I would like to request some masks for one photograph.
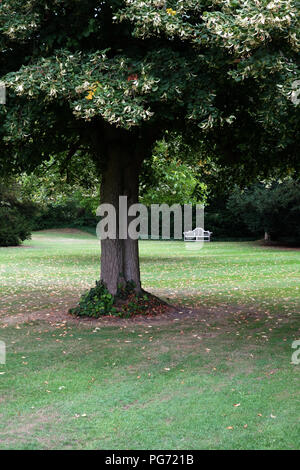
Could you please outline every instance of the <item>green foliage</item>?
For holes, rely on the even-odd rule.
[[[23,173],[18,178],[19,190],[23,198],[28,198],[41,205],[45,205],[49,202],[64,202],[71,199],[78,201],[85,208],[90,211],[96,210],[99,200],[100,181],[99,172],[93,162],[87,157],[80,153],[76,153],[69,162],[68,156],[64,155],[53,157],[36,168],[33,173]]]
[[[66,165],[65,157],[58,159],[51,158],[49,162],[46,162],[38,167],[32,174],[23,174],[19,176],[17,180],[20,194],[22,198],[26,198],[34,202],[37,206],[37,210],[33,220],[33,225],[35,230],[63,227],[78,227],[89,226],[95,228],[98,221],[96,217],[96,209],[99,204],[100,179],[96,168],[92,161],[82,155],[76,154],[68,165]]]
[[[33,218],[36,211],[36,206],[27,200],[22,200],[20,197],[19,188],[14,180],[10,179],[11,180],[0,180],[0,246],[16,246],[21,244],[26,239],[30,238],[31,232],[33,225]]]
[[[212,238],[213,241],[228,240],[248,240],[255,239],[259,238],[260,233],[256,230],[250,230],[244,222],[241,214],[234,214],[222,205],[222,207],[212,209],[208,209],[205,213],[205,228],[213,233]]]
[[[259,238],[259,233],[257,230],[251,231],[245,223],[240,211],[231,211],[227,206],[228,199],[234,190],[237,192],[242,191],[238,186],[232,184],[232,180],[228,179],[227,184],[223,178],[225,175],[220,174],[218,167],[209,176],[206,180],[208,182],[209,186],[208,196],[205,208],[205,228],[213,232],[213,240],[216,241],[229,239],[228,240],[256,239]]]
[[[144,314],[153,314],[164,305],[159,299],[152,298],[146,293],[139,295],[134,292],[136,286],[134,282],[132,281],[127,282],[125,286],[119,286],[118,291],[116,296],[111,295],[102,281],[96,281],[96,285],[87,292],[82,295],[78,305],[74,308],[70,309],[69,313],[78,316],[83,316],[97,318],[110,315],[125,318],[130,318],[131,316]]]
[[[8,89],[8,106],[0,106],[0,140],[1,168],[6,171],[31,170],[52,156],[69,155],[69,160],[79,151],[102,163],[108,158],[107,151],[110,131],[118,127],[125,130],[136,141],[152,144],[168,130],[177,130],[188,143],[193,139],[204,140],[208,152],[225,165],[243,169],[245,175],[269,172],[277,166],[284,171],[299,166],[299,134],[297,130],[299,119],[299,105],[291,101],[293,85],[299,76],[299,2],[295,0],[259,1],[173,0],[126,1],[68,0],[52,2],[51,7],[43,0],[7,0],[0,3],[0,63],[4,80]]]
[[[96,285],[87,292],[83,294],[80,300],[78,305],[74,308],[70,309],[70,313],[79,316],[85,316],[97,318],[107,315],[117,315],[117,310],[113,307],[114,301],[114,296],[111,295],[105,286],[101,281],[96,281]]]
[[[31,227],[29,222],[19,210],[6,205],[0,201],[0,246],[16,246],[21,244],[25,239],[29,239],[31,235]]]
[[[196,158],[198,153],[182,143],[182,139],[173,136],[174,140],[170,142],[165,140],[158,141],[155,147],[152,159],[144,162],[144,165],[140,190],[141,200],[140,202],[148,206],[152,204],[160,204],[164,203],[169,205],[176,204],[192,204],[203,203],[205,199],[207,186],[199,181],[199,169]]]
[[[59,201],[50,201],[46,204],[40,205],[36,214],[33,220],[33,225],[35,230],[39,230],[63,227],[94,227],[94,233],[95,231],[98,220],[93,212],[81,206],[80,202],[74,198],[72,198]]]
[[[257,184],[243,191],[235,190],[228,200],[228,208],[232,214],[243,220],[250,230],[259,232],[262,236],[264,232],[268,233],[272,240],[276,240],[300,242],[300,183],[291,179],[287,179],[280,182],[272,182],[268,184]]]

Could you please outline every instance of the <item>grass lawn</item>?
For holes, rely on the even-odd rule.
[[[75,304],[81,292],[93,284],[99,275],[99,242],[91,235],[73,231],[47,231],[37,233],[21,248],[0,248],[0,340],[5,341],[7,349],[6,365],[0,365],[0,449],[296,449],[300,449],[300,406],[299,387],[300,365],[291,364],[292,341],[300,338],[299,308],[300,304],[300,251],[291,249],[265,248],[253,243],[209,243],[200,251],[187,250],[183,242],[140,242],[141,269],[144,288],[178,306],[178,313],[160,318],[125,320],[76,321],[66,315],[67,310]]]

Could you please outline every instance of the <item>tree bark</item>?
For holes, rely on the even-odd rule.
[[[131,221],[123,211],[120,215],[119,206],[119,196],[127,196],[128,207],[133,204],[138,202],[138,193],[140,165],[143,159],[141,155],[137,153],[135,147],[128,142],[121,140],[115,139],[109,143],[106,153],[106,165],[102,175],[101,190],[101,203],[108,203],[114,206],[116,213],[116,239],[107,239],[101,240],[101,279],[111,294],[116,295],[119,287],[123,286],[130,281],[134,281],[136,293],[141,293],[141,288],[138,246],[138,240],[133,240],[128,238],[128,225]],[[122,238],[119,237],[120,217],[126,216],[127,223]]]
[[[141,292],[140,268],[139,261],[139,252],[138,241],[128,237],[124,242],[124,256],[123,260],[124,266],[124,276],[126,282],[134,281],[136,294]],[[131,165],[127,165],[124,175],[125,177],[125,194],[127,197],[128,207],[138,202],[139,182],[140,161],[136,159],[131,162]],[[131,221],[134,217],[128,217],[127,224],[127,229]]]

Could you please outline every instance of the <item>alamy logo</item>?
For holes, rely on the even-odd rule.
[[[98,208],[96,213],[101,219],[97,226],[96,232],[99,239],[104,240],[109,239],[113,240],[118,239],[159,239],[170,240],[172,230],[172,237],[176,240],[183,240],[183,234],[192,230],[193,220],[197,227],[204,232],[204,209],[202,205],[196,205],[194,209],[192,205],[187,205],[174,204],[170,206],[166,204],[153,204],[148,208],[142,204],[135,204],[128,206],[127,196],[120,196],[118,207],[107,203],[101,204]],[[188,249],[199,249],[203,245],[204,237],[199,236],[196,244],[187,244]]]
[[[5,364],[6,362],[6,346],[5,342],[1,341],[0,342],[0,364]]]
[[[292,361],[291,359],[292,364],[299,365],[300,363],[300,340],[297,340],[292,343],[292,348],[297,350],[292,354]]]
[[[0,104],[6,104],[6,88],[5,83],[0,81]]]
[[[297,80],[292,83],[292,90],[293,90],[291,94],[291,101],[296,105],[300,104],[300,80]]]

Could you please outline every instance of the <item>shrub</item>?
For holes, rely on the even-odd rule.
[[[20,188],[13,177],[8,177],[6,178],[0,178],[0,246],[14,246],[19,245],[26,239],[30,238],[30,235],[32,227],[32,221],[36,210],[36,206],[30,200],[22,198],[19,190]]]
[[[31,233],[31,229],[30,224],[26,218],[16,207],[12,207],[7,203],[0,201],[0,246],[15,246],[19,245],[26,239],[30,238]]]

